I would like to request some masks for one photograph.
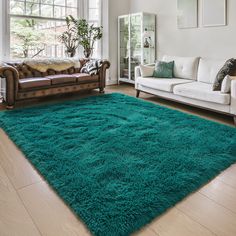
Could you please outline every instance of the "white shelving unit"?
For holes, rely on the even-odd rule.
[[[142,64],[150,64],[155,62],[156,56],[156,15],[142,12],[143,13],[138,13],[120,16],[118,19],[118,66],[119,70],[118,74],[119,78],[119,82],[135,83],[134,78],[134,72],[135,66]]]

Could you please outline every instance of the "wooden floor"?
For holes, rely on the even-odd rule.
[[[34,169],[2,130],[0,128],[0,236],[32,236],[36,235],[65,236],[71,236],[75,235],[84,236],[91,235],[83,224],[60,199],[50,188],[39,174]],[[236,236],[236,165],[233,165],[207,185],[178,204],[173,208],[134,235],[147,236],[206,236],[210,235],[229,236]],[[194,114],[229,125],[233,125],[232,118],[198,109],[159,99],[153,96],[141,94],[141,98],[186,112]],[[127,85],[108,87],[107,92],[121,92],[132,96],[136,93],[133,88]],[[76,97],[58,97],[58,100],[73,99]],[[41,103],[47,102],[55,102],[55,97],[54,100],[41,100]],[[27,104],[24,102],[16,106],[23,107]],[[35,101],[31,104],[37,105],[39,101]]]

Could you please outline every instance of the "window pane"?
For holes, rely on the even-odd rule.
[[[94,58],[98,58],[99,57],[98,48],[98,41],[96,41],[94,45],[94,48],[92,57]]]
[[[66,15],[72,15],[76,17],[78,13],[77,9],[78,5],[78,0],[10,0],[10,13],[13,14],[24,15],[28,15],[53,18],[53,17],[62,19],[63,17],[64,19]]]
[[[39,0],[26,0],[26,2],[33,3],[39,3]]]
[[[77,7],[77,0],[67,0],[67,6],[72,7]]]
[[[63,45],[58,41],[58,37],[65,29],[65,22],[50,21],[44,20],[26,19],[22,19],[11,17],[11,57],[14,58],[26,58],[26,57],[30,58],[35,57],[39,58],[60,57],[65,57],[64,52],[65,50]]]
[[[53,0],[41,0],[41,3],[44,4],[53,4]]]
[[[94,21],[99,20],[99,10],[97,9],[89,9],[89,19],[90,21]]]
[[[27,2],[26,5],[26,14],[29,15],[35,16],[39,16],[39,4],[31,3]]]
[[[65,11],[65,7],[55,6],[54,9],[54,17],[57,18],[65,18],[65,14],[66,16]]]
[[[56,5],[65,6],[65,0],[54,0],[54,4]]]
[[[13,14],[24,14],[24,2],[16,1],[11,1],[10,4],[10,12]]]
[[[77,8],[67,8],[67,16],[70,15],[72,15],[74,17],[78,17],[78,13]]]
[[[89,0],[89,8],[99,8],[99,0]]]
[[[44,17],[53,17],[53,6],[51,5],[41,5],[41,16]]]

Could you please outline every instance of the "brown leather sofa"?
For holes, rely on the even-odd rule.
[[[72,67],[68,69],[61,71],[57,71],[53,69],[49,69],[45,72],[40,72],[34,69],[23,62],[5,63],[0,67],[0,77],[6,78],[6,94],[4,102],[6,102],[6,106],[9,110],[14,107],[16,101],[27,99],[38,98],[52,95],[76,92],[84,90],[88,90],[99,89],[100,93],[104,92],[106,77],[106,70],[110,67],[110,63],[108,61],[104,60],[98,74],[92,76],[89,74],[84,73],[80,73],[81,67],[87,62],[83,60],[80,60],[80,67],[78,68]]]

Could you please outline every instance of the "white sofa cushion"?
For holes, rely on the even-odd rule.
[[[174,61],[174,77],[178,78],[194,80],[197,80],[197,73],[199,61],[199,57],[184,57],[170,56],[166,56],[166,55],[161,59],[166,62]]]
[[[154,66],[142,65],[141,63],[140,68],[141,76],[144,77],[153,77],[153,75],[155,68],[155,64]]]
[[[230,110],[231,114],[232,114],[236,115],[236,78],[234,81],[234,78],[231,82],[231,107],[230,109],[231,111]]]
[[[225,63],[225,60],[219,60],[211,59],[201,58],[199,62],[198,75],[197,81],[212,84],[214,83],[216,76]]]
[[[232,80],[236,80],[236,76],[231,76],[227,75],[227,77],[226,75],[222,83],[221,89],[221,93],[229,93],[231,92],[231,88]]]
[[[147,87],[163,91],[169,92],[173,92],[173,89],[175,85],[180,84],[186,83],[190,83],[193,81],[189,80],[181,79],[177,78],[173,78],[169,79],[165,78],[146,78],[138,77],[136,80],[136,84],[138,84]]]
[[[193,83],[189,83],[180,85],[176,85],[173,90],[174,94],[182,96],[199,100],[204,101],[227,105],[230,104],[230,95],[228,94],[222,94],[221,91],[212,91],[212,85],[210,84],[199,82],[191,82]]]

